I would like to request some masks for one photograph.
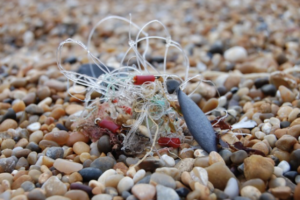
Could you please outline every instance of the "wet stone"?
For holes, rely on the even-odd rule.
[[[166,81],[167,90],[169,94],[173,94],[177,89],[180,85],[180,82],[176,80],[171,79]]]
[[[55,159],[59,158],[63,158],[64,154],[64,150],[60,147],[50,147],[46,152],[46,156],[55,160]]]
[[[91,180],[99,180],[97,179],[101,176],[102,172],[100,169],[92,167],[87,167],[89,168],[84,168],[78,171],[78,172],[82,177],[84,182],[89,182]]]
[[[97,168],[101,170],[103,172],[104,172],[109,169],[113,168],[113,167],[116,163],[116,161],[110,157],[106,156],[107,157],[101,157],[96,159],[91,163],[90,167]]]

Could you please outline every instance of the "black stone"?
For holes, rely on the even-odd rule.
[[[254,82],[255,87],[258,89],[265,85],[269,84],[269,79],[267,78],[257,78]]]
[[[106,73],[106,72],[102,70],[95,64],[84,64],[82,65],[81,65],[77,71],[77,73],[86,75],[97,78],[101,75]],[[111,67],[106,67],[111,71],[115,69]],[[103,65],[99,65],[104,69],[106,69]],[[93,69],[93,73],[92,71]]]
[[[271,84],[268,84],[263,86],[262,85],[261,89],[264,95],[271,96],[275,96],[277,91],[277,87],[276,89],[275,85]]]
[[[183,92],[179,89],[177,92],[178,99],[185,121],[187,125],[188,129],[194,138],[203,149],[209,153],[212,151],[217,151],[216,138],[215,131],[214,131],[210,122],[200,108]]]
[[[163,63],[164,61],[164,57],[162,56],[154,56],[152,57],[151,57],[149,61],[151,64],[156,63]]]
[[[69,57],[64,60],[64,63],[68,63],[73,64],[77,62],[77,57],[73,56],[71,57]]]
[[[179,87],[180,86],[180,82],[176,80],[170,79],[171,80],[167,80],[166,83],[167,90],[169,94],[173,94]]]
[[[238,90],[240,88],[236,87],[232,87],[234,88],[231,88],[230,92],[233,94],[235,94]]]
[[[180,188],[179,188],[175,190],[180,197],[186,197],[190,191],[189,189],[182,187]]]
[[[224,51],[224,47],[222,42],[220,41],[216,41],[216,42],[212,44],[209,50],[209,53],[214,54],[219,54],[223,55]]]
[[[16,113],[15,112],[12,108],[8,108],[7,112],[4,114],[0,122],[1,124],[4,120],[9,119],[11,119],[16,120],[17,116],[16,118]]]
[[[79,183],[73,183],[70,185],[70,189],[73,190],[81,190],[85,191],[88,195],[92,195],[92,188],[89,186]]]
[[[290,126],[290,122],[288,121],[283,121],[281,123],[280,121],[280,126],[281,130],[282,128],[286,128]]]
[[[1,102],[6,103],[7,103],[11,104],[13,101],[13,99],[8,98],[6,99],[5,99]]]
[[[55,160],[55,159],[59,158],[63,158],[64,154],[64,150],[60,147],[51,147],[47,150],[46,155],[46,156],[51,158]]]
[[[150,183],[151,175],[148,175],[146,176],[136,183],[137,184],[149,184]]]
[[[275,197],[271,194],[267,192],[264,192],[264,194],[263,192],[259,198],[259,200],[275,200]]]
[[[107,153],[111,151],[112,149],[112,147],[110,143],[110,137],[108,135],[104,135],[98,140],[97,145],[98,149],[100,153]]]
[[[58,123],[57,122],[56,127],[61,130],[69,131],[65,126],[60,123]]]
[[[297,171],[287,171],[289,172],[285,172],[283,175],[287,178],[289,179],[294,183],[295,182],[295,178],[298,174]]]
[[[83,182],[89,182],[91,180],[98,180],[98,178],[102,175],[102,171],[100,169],[92,167],[87,167],[89,168],[84,168],[77,172],[82,176],[83,180]]]
[[[107,156],[105,157],[101,157],[96,159],[91,163],[90,167],[97,168],[101,170],[103,172],[104,172],[109,169],[113,168],[113,166],[114,166],[116,162],[113,158]]]
[[[291,170],[295,170],[295,172],[300,165],[300,149],[296,149],[298,150],[294,150],[291,154],[290,157],[290,161],[289,163],[291,167]]]
[[[276,59],[277,63],[280,65],[281,65],[288,61],[287,56],[286,58],[285,54],[279,54]]]

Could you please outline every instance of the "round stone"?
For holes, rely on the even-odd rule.
[[[53,167],[55,167],[58,171],[68,174],[70,174],[74,172],[77,172],[83,168],[82,164],[73,162],[68,160],[60,159],[61,158],[54,160]]]
[[[78,171],[78,172],[82,177],[84,182],[89,182],[91,180],[98,180],[101,175],[102,175],[102,171],[100,169],[91,167],[86,167],[88,168],[84,168]]]
[[[98,140],[97,145],[98,149],[100,153],[107,153],[111,151],[112,149],[110,142],[110,137],[108,135],[104,135]]]
[[[64,154],[64,150],[60,147],[50,147],[46,152],[46,156],[55,160],[55,159],[59,158],[63,158]]]
[[[237,62],[245,60],[247,57],[247,53],[246,49],[240,46],[235,46],[228,49],[224,52],[224,58],[228,61],[233,62]]]
[[[80,141],[76,142],[73,146],[73,151],[78,155],[82,154],[83,153],[90,152],[90,146],[84,142]]]
[[[105,171],[113,168],[113,167],[116,163],[116,161],[110,157],[106,156],[107,157],[101,157],[96,159],[91,163],[90,167],[98,168],[99,169],[103,172],[105,172]]]
[[[176,185],[175,180],[170,176],[165,174],[159,173],[153,173],[151,176],[150,180],[150,184],[155,185],[155,186],[159,184],[164,186],[169,187],[173,189],[175,189]]]
[[[119,182],[117,188],[119,193],[122,193],[124,191],[128,191],[133,187],[134,183],[133,179],[132,179],[129,177],[123,177]]]
[[[153,185],[149,184],[137,184],[133,186],[131,192],[132,190],[133,195],[137,197],[140,200],[154,199],[154,197],[156,193],[156,189]]]
[[[277,87],[276,89],[275,85],[271,84],[269,84],[262,86],[261,89],[264,94],[264,95],[269,96],[275,96],[277,91]]]
[[[35,190],[35,185],[30,181],[26,181],[21,184],[21,188],[23,188],[25,192],[29,192],[33,190],[34,188]]]
[[[247,152],[246,152],[243,150],[239,150],[237,151],[231,154],[233,155],[230,156],[230,160],[233,161],[231,162],[237,165],[242,164],[245,158],[246,159],[248,156]]]

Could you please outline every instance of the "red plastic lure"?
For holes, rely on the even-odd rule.
[[[178,138],[161,137],[160,137],[158,140],[158,144],[164,147],[169,147],[178,148],[180,145],[180,139]]]
[[[120,128],[120,126],[116,124],[112,121],[104,119],[102,120],[97,120],[97,124],[102,128],[106,128],[112,132],[113,133],[117,133],[117,132]]]
[[[155,76],[153,75],[137,75],[133,77],[133,83],[136,85],[141,85],[146,82],[154,82],[155,80]]]

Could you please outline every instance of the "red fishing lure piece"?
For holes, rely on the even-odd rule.
[[[113,122],[114,121],[107,120],[103,119],[105,120],[98,120],[97,123],[101,128],[106,128],[112,132],[112,133],[116,133],[120,128],[121,127]]]
[[[127,114],[132,115],[132,109],[131,108],[126,106],[122,106],[122,108]]]
[[[158,144],[165,147],[169,147],[178,148],[180,145],[180,139],[178,138],[161,137],[160,137],[158,140]]]
[[[155,76],[153,75],[137,75],[133,77],[133,83],[136,85],[141,85],[146,82],[154,82],[155,80]]]

